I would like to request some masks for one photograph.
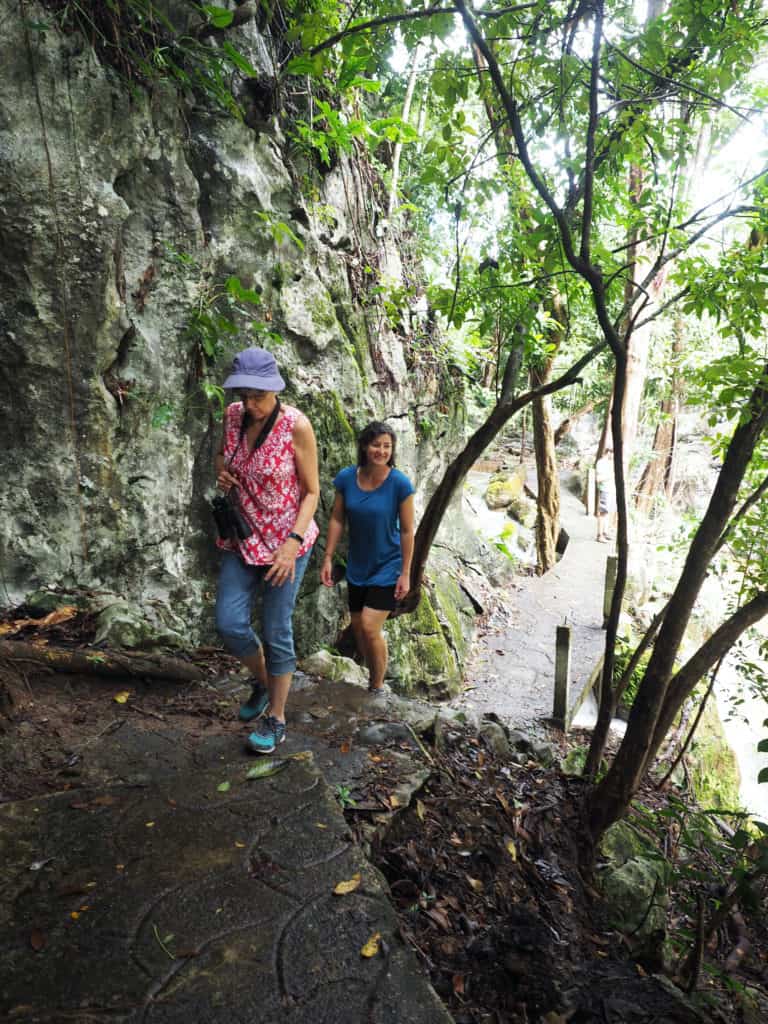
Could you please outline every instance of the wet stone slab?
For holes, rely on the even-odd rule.
[[[108,1021],[118,1024],[227,1024],[244,1021],[272,1024],[358,1023],[447,1024],[451,1020],[401,941],[382,878],[350,841],[344,818],[310,756],[302,758],[275,777],[246,781],[247,762],[231,763],[209,771],[163,777],[142,788],[121,786],[81,790],[0,806],[0,1018],[29,1024]],[[350,895],[334,896],[334,886],[360,872],[362,884]],[[369,959],[361,955],[362,946],[378,931],[382,939],[379,953]]]

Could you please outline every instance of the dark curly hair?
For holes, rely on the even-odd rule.
[[[395,467],[396,441],[396,437],[392,427],[385,422],[377,421],[371,421],[360,433],[357,440],[357,466],[365,466],[367,462],[366,449],[373,441],[376,438],[383,434],[387,435],[391,438],[392,444],[392,451],[391,456],[387,464],[391,467]]]

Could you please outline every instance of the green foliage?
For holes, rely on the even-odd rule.
[[[362,140],[373,150],[384,138],[390,142],[414,142],[418,137],[416,131],[397,116],[381,118],[350,117],[343,109],[336,109],[328,102],[318,98],[315,102],[318,112],[311,123],[301,119],[295,122],[295,131],[291,136],[297,145],[309,155],[316,155],[325,167],[330,168],[340,154],[351,154],[355,140]]]
[[[286,223],[276,218],[272,213],[264,211],[259,211],[256,215],[259,220],[266,226],[278,247],[287,241],[294,245],[300,252],[304,252],[304,243]]]
[[[231,275],[220,281],[211,278],[191,254],[175,250],[169,243],[162,247],[170,264],[186,275],[193,273],[198,274],[197,296],[186,323],[182,338],[191,345],[194,363],[198,369],[202,393],[217,419],[224,413],[224,392],[221,386],[209,379],[208,373],[233,351],[252,345],[268,346],[282,341],[280,334],[274,331],[267,315],[262,319],[254,318],[254,311],[262,305],[260,291],[245,285],[237,275]],[[160,428],[168,424],[179,411],[173,403],[162,403],[155,408],[153,415],[153,427]]]
[[[629,630],[617,635],[614,651],[614,670],[613,675],[614,683],[618,683],[628,666],[637,645],[637,640]],[[641,657],[638,664],[629,679],[621,699],[622,706],[629,708],[633,703],[652,653],[652,645]]]
[[[211,46],[191,29],[183,30],[176,24],[166,5],[149,0],[59,0],[45,0],[45,6],[55,14],[57,24],[63,32],[79,31],[104,61],[115,68],[131,83],[148,84],[164,79],[172,80],[181,90],[205,95],[230,114],[241,119],[242,110],[232,91],[233,73],[248,78],[258,77],[258,73],[244,55],[225,39],[217,46]],[[217,30],[225,29],[233,22],[233,12],[220,5],[195,5],[199,15],[199,29],[208,25]],[[51,26],[46,25],[37,28],[41,31]]]
[[[350,788],[342,784],[337,784],[335,794],[337,800],[343,810],[349,808],[356,807],[356,800],[352,797]]]

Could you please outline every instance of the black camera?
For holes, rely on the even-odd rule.
[[[236,487],[232,487],[225,496],[215,496],[212,501],[212,510],[219,536],[223,540],[244,540],[252,535],[253,530],[241,509]]]

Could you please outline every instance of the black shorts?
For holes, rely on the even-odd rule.
[[[392,611],[396,608],[395,591],[395,585],[387,586],[357,586],[347,581],[349,609],[351,613],[358,613],[365,607],[381,611]]]

